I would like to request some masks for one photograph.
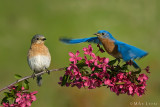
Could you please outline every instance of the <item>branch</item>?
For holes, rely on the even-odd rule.
[[[1,89],[0,88],[0,92],[6,89],[7,89],[15,84],[16,84],[27,79],[32,78],[34,77],[31,75],[30,76],[26,76],[21,79],[20,79],[16,81]],[[60,71],[66,69],[64,68],[61,68],[57,69],[52,69],[48,71],[50,72],[55,71]],[[44,71],[41,72],[34,75],[37,76],[42,75],[49,72]]]

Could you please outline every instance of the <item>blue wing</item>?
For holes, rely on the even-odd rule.
[[[147,55],[148,53],[140,49],[135,47],[122,42],[116,40],[115,43],[116,46],[117,44],[118,48],[118,52],[120,52],[122,56],[122,59],[125,61],[133,60],[137,58],[138,58],[138,59],[143,57]]]
[[[85,42],[90,42],[100,44],[102,44],[98,38],[99,37],[91,37],[87,38],[75,39],[73,39],[61,38],[60,41],[67,44],[75,44]]]

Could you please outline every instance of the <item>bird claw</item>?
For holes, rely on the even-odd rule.
[[[35,73],[33,73],[31,77],[34,79],[35,79],[36,75],[35,77]]]
[[[49,70],[45,71],[48,73],[49,76],[50,72]]]
[[[50,69],[49,71],[46,67],[46,72],[47,72],[49,76],[50,73]]]

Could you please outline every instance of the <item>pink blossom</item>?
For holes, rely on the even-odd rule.
[[[75,55],[71,52],[69,52],[69,56],[72,57],[68,60],[75,63],[74,64],[78,63],[76,62],[82,59],[83,58],[77,56],[81,53],[79,51],[78,50]]]
[[[94,64],[96,67],[98,65],[99,57],[100,56],[95,56],[95,54],[93,54],[92,56],[93,60],[92,58],[91,60]]]
[[[142,82],[143,82],[149,79],[148,78],[145,74],[140,74],[137,80],[141,81]]]
[[[30,93],[31,97],[31,99],[32,101],[36,101],[36,96],[34,95],[38,93],[38,91],[35,91]]]
[[[138,86],[135,88],[135,92],[138,96],[142,96],[142,93],[143,95],[145,91],[145,87],[143,86]]]
[[[120,80],[122,80],[125,76],[123,75],[125,74],[121,72],[117,74],[117,78]]]
[[[129,60],[131,61],[126,62],[126,64],[131,65],[129,66],[133,65],[133,61]]]
[[[102,85],[102,81],[97,79],[95,79],[94,82],[93,86],[94,88],[99,87]]]
[[[93,53],[92,54],[93,47],[92,49],[91,45],[88,45],[88,48],[84,47],[83,50],[85,55],[87,55],[87,54],[91,56]]]
[[[103,47],[102,49],[98,43],[97,46],[98,47],[100,52],[102,53],[106,52],[103,50]]]
[[[82,81],[79,81],[75,80],[75,82],[74,80],[72,84],[71,82],[72,87],[77,86],[79,89],[83,87],[84,86]]]
[[[129,94],[132,94],[133,92],[133,87],[131,86],[129,86]]]
[[[90,86],[90,79],[87,77],[85,76],[81,78],[84,80],[85,80],[84,85],[85,86]]]
[[[150,68],[149,66],[148,66],[143,70],[146,70],[147,73],[151,73],[149,72]]]
[[[103,63],[98,66],[103,69],[103,72],[106,72],[106,68],[109,67],[108,62],[109,62],[109,58],[104,58]]]
[[[17,105],[20,105],[22,107],[27,107],[28,105],[28,107],[32,105],[30,104],[34,101],[36,101],[35,93],[36,95],[37,91],[36,91],[30,93],[26,93],[18,92],[16,95],[17,97],[15,102],[19,104]]]
[[[89,68],[90,66],[93,62],[92,60],[88,60],[86,56],[84,56],[85,60],[85,64],[88,65]]]
[[[104,84],[109,86],[113,86],[115,85],[111,84],[111,80],[107,79],[105,79]]]

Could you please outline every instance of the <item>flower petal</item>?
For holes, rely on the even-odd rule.
[[[71,52],[69,52],[69,56],[74,57],[75,55]]]

